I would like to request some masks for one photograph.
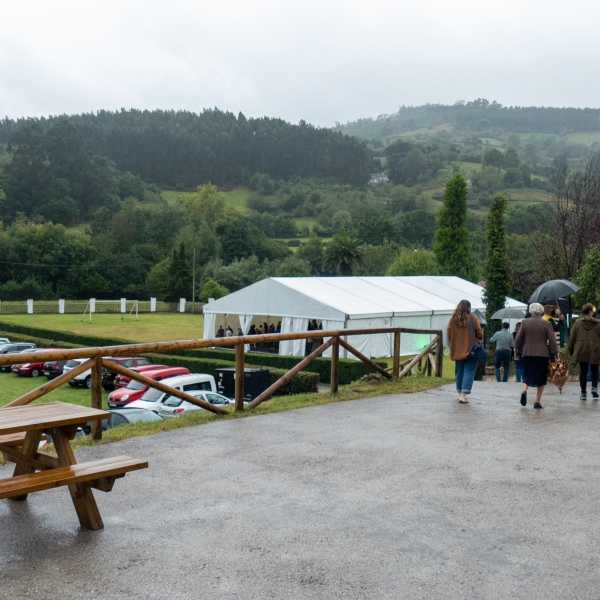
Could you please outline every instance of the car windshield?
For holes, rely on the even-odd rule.
[[[68,360],[65,366],[72,368],[79,366],[81,364],[80,361],[76,360]]]
[[[147,387],[146,386],[146,385],[142,383],[138,382],[134,380],[131,380],[126,387],[126,389],[133,390],[141,390]]]
[[[183,402],[183,400],[174,396],[169,396],[161,403],[165,406],[170,407],[176,407],[180,406]]]
[[[142,395],[141,400],[150,402],[154,402],[158,400],[164,393],[156,389],[152,388],[148,388],[148,390]]]

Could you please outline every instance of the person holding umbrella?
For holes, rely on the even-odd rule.
[[[534,409],[542,409],[541,399],[547,380],[548,365],[550,357],[555,361],[555,356],[558,352],[558,347],[552,326],[542,318],[544,314],[544,307],[538,303],[534,303],[529,306],[531,318],[523,320],[514,342],[515,349],[519,349],[523,363],[523,389],[520,400],[522,406],[527,406],[527,392],[529,387],[537,388],[536,400],[534,404]]]
[[[591,372],[592,388],[592,398],[599,399],[598,387],[600,356],[600,322],[592,316],[596,310],[592,304],[585,304],[582,308],[582,315],[573,326],[568,344],[569,352],[574,362],[579,363],[580,369],[580,381],[581,393],[580,400],[587,401],[587,385],[588,365]]]

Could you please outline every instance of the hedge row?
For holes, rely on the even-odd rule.
[[[282,356],[276,354],[256,353],[249,352],[245,354],[245,362],[257,365],[282,369],[288,371],[301,361],[304,357]],[[346,385],[360,379],[366,374],[372,372],[371,368],[360,360],[339,359],[339,385]],[[234,350],[206,348],[184,351],[180,351],[181,355],[212,359],[235,360],[235,354]],[[330,358],[315,358],[303,371],[319,374],[320,381],[324,383],[330,383],[331,363]],[[387,368],[387,363],[374,361],[380,366]]]
[[[101,337],[56,330],[52,330],[9,323],[0,322],[0,330],[62,341],[84,346],[93,346],[118,345],[136,343],[129,340]],[[247,353],[245,363],[288,371],[301,361],[302,357],[281,356],[273,354],[253,353]],[[369,366],[358,360],[340,359],[339,364],[339,385],[346,385],[361,378],[372,370]],[[235,359],[233,350],[207,348],[184,351],[179,351],[179,355],[212,360],[233,362]],[[327,358],[317,358],[306,367],[304,372],[318,373],[322,383],[330,383],[330,369],[331,361]],[[376,363],[385,368],[387,364],[383,362]]]
[[[115,338],[102,337],[82,334],[78,334],[71,332],[34,327],[4,322],[0,322],[0,329],[8,334],[6,337],[17,334],[25,335],[52,340],[65,342],[79,346],[94,347],[98,346],[130,344],[135,343],[130,340],[126,340]]]
[[[0,331],[0,337],[7,337],[13,342],[27,342],[34,343],[39,348],[74,348],[79,347],[78,345],[65,342],[48,339],[32,336],[20,334],[14,335],[14,332]]]
[[[170,366],[180,366],[188,368],[192,372],[199,372],[214,375],[217,369],[222,368],[235,368],[235,363],[229,361],[214,359],[198,358],[186,356],[169,354],[158,354],[153,353],[142,355],[157,364],[164,364]],[[319,376],[317,373],[313,373],[301,371],[279,389],[274,395],[287,395],[307,393],[314,393],[318,392]],[[285,369],[269,368],[271,384],[283,376],[288,371]],[[246,365],[249,366],[259,366],[257,365]]]

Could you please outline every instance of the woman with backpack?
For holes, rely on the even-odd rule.
[[[466,300],[461,300],[454,311],[447,328],[447,336],[450,347],[450,357],[455,363],[455,379],[459,403],[465,404],[469,402],[467,395],[471,393],[477,362],[475,358],[471,357],[470,353],[474,343],[480,343],[483,339],[483,333],[477,317],[471,313],[471,303]]]

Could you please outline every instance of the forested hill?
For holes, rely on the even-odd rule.
[[[265,173],[275,179],[288,179],[295,176],[327,178],[340,183],[364,185],[369,177],[368,160],[363,146],[355,140],[330,130],[317,128],[302,121],[296,126],[276,118],[251,118],[217,110],[206,110],[199,114],[185,111],[145,111],[124,109],[118,112],[100,111],[96,113],[36,119],[0,120],[0,144],[9,144],[14,148],[32,143],[32,136],[18,135],[34,126],[39,140],[55,125],[66,120],[84,140],[89,153],[110,159],[118,169],[139,175],[144,181],[166,187],[190,188],[209,182],[220,185],[240,184],[255,172]]]
[[[397,113],[380,115],[375,119],[367,118],[341,125],[337,123],[334,130],[363,139],[380,139],[424,128],[431,128],[448,123],[455,130],[473,134],[483,134],[495,130],[517,133],[535,133],[562,134],[600,130],[600,109],[584,108],[522,107],[515,106],[507,107],[495,102],[490,102],[484,99],[467,102],[458,102],[453,105],[431,104],[420,106],[402,106]]]

